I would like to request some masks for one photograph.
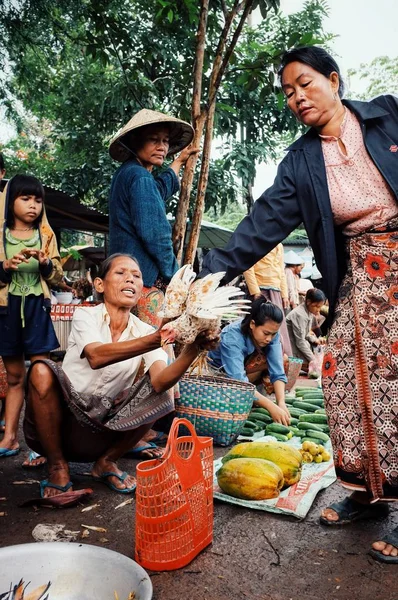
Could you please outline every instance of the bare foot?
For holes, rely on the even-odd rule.
[[[13,437],[10,437],[5,435],[1,441],[0,444],[0,448],[6,448],[10,450],[15,450],[19,449],[19,444],[17,440]]]
[[[22,463],[22,467],[27,468],[34,468],[39,467],[44,465],[48,462],[47,461],[46,457],[40,455],[35,452],[31,451],[33,452],[30,452],[26,460]]]
[[[98,478],[104,478],[103,475],[106,472],[111,472],[116,473],[121,476],[124,473],[118,468],[116,463],[103,458],[100,458],[93,466],[91,473],[93,477]],[[132,475],[128,475],[122,482],[118,477],[112,476],[104,477],[110,483],[116,488],[121,490],[133,487],[136,483],[136,479]]]
[[[373,549],[382,553],[383,555],[388,556],[397,557],[398,555],[398,548],[394,546],[393,545],[383,541],[378,541],[374,543],[373,542],[372,547]]]
[[[69,467],[67,463],[64,464],[56,465],[49,467],[49,473],[48,482],[62,487],[66,486],[70,480],[70,476]],[[55,488],[49,487],[45,487],[43,494],[43,497],[45,498],[54,497],[64,492]],[[73,487],[69,487],[68,491],[72,491]]]

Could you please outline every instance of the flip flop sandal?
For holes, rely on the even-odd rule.
[[[156,431],[156,435],[149,441],[152,443],[164,443],[167,441],[168,437],[166,433],[160,431]]]
[[[389,512],[389,508],[387,504],[380,503],[376,504],[363,504],[356,501],[349,497],[347,497],[340,502],[331,504],[328,508],[335,511],[339,518],[337,521],[332,521],[322,516],[320,518],[320,523],[329,526],[340,526],[349,524],[358,520],[364,520],[382,518],[386,517]]]
[[[376,550],[372,548],[368,553],[376,560],[382,562],[393,564],[398,564],[398,556],[385,555],[380,551]],[[384,542],[398,548],[398,526],[395,529],[384,536],[380,541]]]
[[[155,454],[152,455],[145,451],[150,451],[156,449],[162,450],[152,441],[150,441],[140,446],[133,448],[126,452],[124,456],[127,457],[144,460],[150,460],[162,457],[162,454],[157,455]]]
[[[134,492],[136,488],[136,483],[132,486],[130,488],[126,488],[122,489],[115,486],[108,478],[112,476],[116,478],[123,483],[128,476],[128,472],[124,472],[120,474],[115,472],[107,471],[98,476],[93,476],[94,481],[97,481],[103,483],[113,491],[124,494],[130,494]]]
[[[31,451],[28,456],[27,460],[23,462],[27,463],[26,464],[22,464],[22,467],[28,469],[33,469],[42,467],[46,465],[47,463],[47,459],[34,451]],[[45,460],[46,461],[39,464],[32,464],[34,460],[38,459],[39,458],[44,458]]]
[[[70,481],[66,484],[63,486],[49,482],[49,480],[44,480],[40,482],[40,494],[41,498],[44,498],[44,492],[46,488],[53,488],[63,493],[67,492],[72,486],[74,484]]]
[[[0,448],[0,458],[10,457],[19,454],[20,450],[20,448],[16,449]]]

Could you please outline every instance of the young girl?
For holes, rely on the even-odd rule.
[[[17,175],[11,179],[0,197],[0,226],[2,233],[0,241],[0,355],[3,360],[7,374],[8,390],[6,398],[5,427],[4,437],[0,444],[0,457],[7,457],[17,454],[20,450],[17,436],[19,419],[24,398],[25,358],[29,358],[31,362],[39,358],[48,358],[50,351],[59,346],[49,313],[51,303],[50,298],[49,284],[56,284],[63,276],[55,235],[48,223],[44,206],[44,188],[36,178],[25,175]],[[44,460],[30,457],[30,466],[37,466]]]

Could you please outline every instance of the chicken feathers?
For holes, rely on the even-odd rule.
[[[221,317],[227,315],[233,317],[245,314],[245,308],[251,301],[240,298],[245,294],[239,288],[232,286],[218,287],[225,273],[221,272],[214,274],[210,274],[201,279],[194,281],[196,274],[189,265],[185,265],[175,274],[166,291],[165,298],[165,309],[162,316],[178,317],[161,328],[161,336],[164,344],[171,343],[177,341],[184,344],[192,343],[201,332],[208,331],[218,331],[221,324]]]

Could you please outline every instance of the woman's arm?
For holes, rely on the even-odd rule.
[[[163,362],[157,361],[150,366],[149,372],[152,385],[157,393],[163,392],[173,387],[182,377],[201,351],[214,349],[218,345],[219,339],[219,333],[211,332],[209,336],[206,332],[199,335],[193,343],[185,345],[178,357],[171,365],[165,367]]]
[[[254,405],[264,408],[269,412],[272,418],[275,422],[280,423],[285,425],[289,425],[290,421],[290,415],[285,405],[284,407],[277,405],[270,399],[257,390],[254,392],[255,400]]]
[[[114,343],[109,343],[93,342],[85,346],[82,354],[88,361],[92,369],[96,370],[110,365],[125,360],[138,356],[161,347],[161,339],[159,329],[150,334],[134,340]]]

